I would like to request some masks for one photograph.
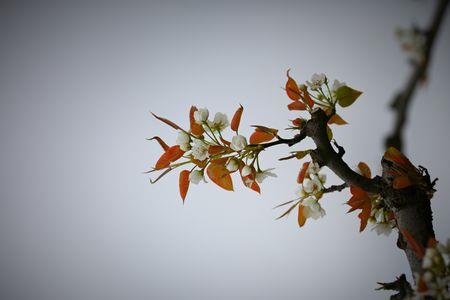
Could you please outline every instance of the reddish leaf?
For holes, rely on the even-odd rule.
[[[304,211],[305,207],[303,205],[299,205],[298,213],[298,217],[297,219],[299,227],[301,227],[305,224],[306,220],[305,212]]]
[[[300,128],[304,126],[302,125],[304,125],[306,121],[304,119],[300,118],[295,118],[297,119],[292,120],[292,124],[297,127],[301,127]]]
[[[258,144],[272,140],[275,136],[271,133],[255,130],[255,131],[250,137],[250,144]]]
[[[224,189],[229,191],[233,191],[233,188],[232,179],[229,172],[224,165],[220,164],[212,163],[210,163],[206,170],[208,177],[216,184],[220,187]]]
[[[334,114],[328,121],[328,124],[331,125],[331,124],[344,125],[349,124],[346,121],[341,118],[338,114]]]
[[[259,131],[274,134],[272,135],[276,135],[278,132],[278,130],[277,129],[264,126],[260,125],[253,125],[250,127],[255,127],[256,129],[254,130]]]
[[[303,99],[306,104],[311,108],[313,107],[314,103],[314,102],[310,95],[308,91],[306,91],[302,94],[304,95],[304,99]]]
[[[416,242],[416,241],[407,229],[400,229],[401,232],[406,239],[410,248],[411,248],[419,259],[421,259],[423,258],[425,254],[425,250],[423,246]]]
[[[189,176],[190,172],[188,170],[184,170],[180,172],[179,179],[179,189],[180,195],[184,203],[184,201],[188,191],[190,182],[189,180]]]
[[[301,96],[301,93],[295,80],[289,76],[290,69],[287,70],[287,75],[288,79],[285,86],[286,92],[288,96],[291,100],[296,101],[300,100]]]
[[[299,184],[303,183],[304,178],[306,174],[306,172],[309,166],[310,162],[304,162],[300,171],[297,178],[297,183],[299,183]]]
[[[210,145],[208,149],[208,153],[211,155],[219,154],[220,153],[225,152],[229,149],[228,148],[220,145]]]
[[[240,106],[236,111],[232,119],[231,124],[230,126],[232,130],[237,132],[240,124],[242,114],[244,109],[242,105],[240,105]]]
[[[178,126],[178,125],[171,121],[165,118],[161,117],[158,116],[153,113],[152,114],[153,116],[159,120],[170,126],[175,129],[180,130],[182,130],[182,128]]]
[[[153,137],[148,140],[157,140],[157,141],[161,147],[162,147],[165,152],[169,147],[160,137],[156,136]]]
[[[259,184],[256,182],[255,177],[253,173],[248,175],[244,177],[242,175],[242,167],[240,167],[241,178],[243,182],[246,187],[251,189],[259,193],[261,192]]]
[[[362,176],[369,178],[371,178],[371,171],[367,164],[363,162],[360,162],[358,165],[358,169],[359,169]]]
[[[197,108],[194,106],[192,106],[190,110],[190,112],[189,116],[191,133],[197,136],[199,136],[203,134],[204,132],[204,130],[201,124],[197,124],[195,121],[194,116],[195,111],[197,111]]]
[[[410,179],[407,175],[403,175],[405,176],[399,176],[394,178],[393,183],[394,190],[395,189],[402,189],[410,186],[413,185],[413,184]]]
[[[158,170],[168,167],[170,163],[175,161],[182,157],[184,153],[185,152],[181,150],[179,145],[174,145],[176,146],[169,147],[161,156],[158,160],[155,166],[155,169]]]
[[[230,147],[231,143],[231,142],[228,141],[221,137],[220,138],[221,142],[225,145],[229,147]]]
[[[400,151],[393,147],[389,147],[387,151],[385,153],[383,157],[383,158],[396,164],[397,165],[402,167],[406,172],[411,171],[415,171],[415,169],[414,165],[410,162],[408,158],[401,153]]]
[[[306,104],[300,101],[294,101],[287,105],[287,106],[290,111],[294,110],[298,110],[303,111],[301,110],[306,110]]]
[[[362,232],[365,228],[367,226],[368,220],[370,217],[372,206],[370,197],[368,193],[361,189],[354,187],[350,187],[350,189],[352,196],[347,203],[352,208],[347,212],[351,212],[357,209],[363,210],[357,215],[360,219],[360,232]]]

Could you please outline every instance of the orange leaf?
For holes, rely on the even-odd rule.
[[[208,161],[207,159],[206,159],[202,161],[196,159],[191,155],[190,157],[192,162],[200,168],[202,168],[203,169],[206,165]]]
[[[331,124],[344,125],[349,124],[346,121],[341,118],[338,114],[334,114],[328,121],[328,124],[331,125]]]
[[[406,156],[403,155],[400,151],[393,147],[389,147],[387,151],[385,153],[383,157],[383,158],[396,164],[404,168],[405,171],[408,171],[412,169],[415,170],[415,168]]]
[[[237,132],[240,124],[242,114],[244,109],[242,105],[240,105],[240,106],[236,111],[232,119],[231,124],[230,126],[232,130]]]
[[[300,118],[295,118],[297,119],[292,120],[292,124],[297,127],[303,127],[303,125],[304,125],[306,121],[304,119]]]
[[[306,174],[306,172],[309,166],[310,162],[304,162],[300,171],[297,178],[297,183],[302,183]]]
[[[220,153],[225,152],[229,149],[228,148],[220,145],[212,145],[208,147],[208,152],[210,155],[214,155]]]
[[[179,190],[181,197],[184,203],[184,201],[188,191],[190,182],[189,180],[189,176],[190,172],[188,170],[184,170],[180,172],[179,179]]]
[[[165,152],[169,147],[160,137],[156,136],[153,137],[148,140],[157,140],[157,141],[161,147],[162,147]]]
[[[255,130],[255,131],[250,137],[250,144],[257,144],[270,141],[271,140],[275,137],[274,134]]]
[[[212,163],[210,163],[206,170],[208,177],[216,184],[220,187],[224,189],[229,191],[233,191],[233,188],[232,179],[229,172],[224,165],[220,164]]]
[[[298,215],[297,222],[298,220],[298,225],[301,227],[305,224],[306,220],[306,218],[304,212],[305,207],[303,205],[299,205]]]
[[[425,254],[425,250],[423,246],[416,242],[416,241],[407,229],[403,229],[399,230],[401,231],[403,235],[406,239],[409,245],[409,246],[414,252],[419,259],[421,259],[423,258]]]
[[[259,131],[274,134],[272,135],[276,135],[278,132],[278,130],[277,129],[264,126],[260,125],[251,125],[251,127],[255,127],[256,129],[254,130]]]
[[[401,176],[395,177],[393,181],[393,185],[394,189],[402,189],[410,186],[413,184],[410,179],[407,175],[403,175]]]
[[[251,189],[257,192],[258,193],[260,193],[260,187],[258,183],[256,181],[253,173],[248,175],[244,177],[243,178],[242,173],[241,174],[241,178],[243,182],[246,187]],[[241,166],[240,171],[241,172],[242,172],[242,168]]]
[[[367,164],[363,162],[360,162],[358,165],[358,169],[359,169],[362,176],[369,178],[371,178],[371,171]]]
[[[288,96],[291,100],[296,101],[300,100],[301,96],[301,93],[295,80],[289,76],[290,69],[287,70],[287,75],[288,79],[285,86],[286,92]]]
[[[178,125],[171,121],[165,118],[161,117],[158,116],[153,113],[151,113],[154,117],[168,125],[175,129],[180,130],[182,130],[182,128],[178,126]]]
[[[313,107],[314,103],[314,102],[311,97],[308,91],[306,91],[302,94],[304,95],[304,99],[303,99],[306,104],[311,108]]]
[[[190,128],[193,135],[199,136],[203,134],[204,132],[204,130],[201,124],[197,124],[195,121],[194,116],[195,111],[197,111],[197,109],[195,106],[191,106],[190,113],[189,112]]]
[[[221,142],[225,145],[229,147],[230,147],[231,143],[231,142],[228,141],[221,137],[220,138]]]
[[[371,209],[371,204],[366,203],[362,208],[362,210],[358,215],[358,216],[360,219],[360,232],[361,232],[366,228],[368,221],[369,217],[370,219]]]
[[[158,170],[168,167],[170,163],[175,161],[182,157],[184,153],[185,152],[181,150],[179,145],[174,145],[176,146],[169,147],[161,156],[158,160],[155,166],[155,169]]]
[[[287,104],[287,106],[290,111],[294,110],[298,110],[303,111],[301,110],[306,110],[306,104],[302,103],[304,102],[296,101],[291,102],[288,106]]]
[[[370,197],[368,193],[363,190],[356,187],[351,186],[350,189],[352,196],[346,203],[351,207],[348,213],[353,211],[357,209],[361,209],[361,212],[357,215],[360,219],[360,232],[362,232],[365,228],[367,226],[368,220],[370,217],[372,206]]]

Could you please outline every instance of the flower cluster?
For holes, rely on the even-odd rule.
[[[389,236],[392,230],[396,225],[394,216],[393,212],[382,205],[382,198],[378,195],[372,196],[371,202],[372,206],[370,216],[368,222],[373,225],[372,229],[379,235],[384,235]]]
[[[202,181],[206,182],[204,173],[215,183],[226,190],[233,190],[231,174],[238,171],[245,186],[255,191],[260,192],[259,184],[268,177],[276,177],[271,169],[261,170],[259,160],[259,154],[264,148],[257,144],[269,141],[276,137],[277,130],[261,126],[256,126],[255,132],[251,135],[249,144],[246,137],[238,133],[239,126],[243,110],[242,105],[238,109],[230,122],[226,114],[217,112],[211,121],[209,110],[205,108],[197,109],[194,105],[189,112],[190,129],[186,130],[171,121],[155,115],[155,117],[178,131],[175,146],[169,147],[160,137],[154,137],[163,148],[164,152],[151,172],[159,170],[165,170],[157,180],[173,169],[189,164],[193,165],[192,169],[181,171],[179,183],[181,198],[185,199],[190,183],[198,184]],[[224,138],[224,132],[229,126],[234,133],[230,142]],[[176,162],[182,158],[186,159],[181,162]]]
[[[450,239],[448,239],[446,244],[442,244],[434,242],[426,250],[422,262],[422,267],[424,271],[419,278],[417,289],[420,296],[431,296],[438,300],[450,299],[450,292],[449,288],[450,284]]]

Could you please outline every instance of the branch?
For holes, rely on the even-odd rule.
[[[323,192],[325,193],[329,193],[337,191],[339,192],[343,190],[348,187],[348,184],[346,183],[342,183],[344,184],[337,185],[333,185],[329,187],[324,189]]]
[[[396,112],[394,130],[387,136],[385,143],[386,147],[392,146],[401,151],[403,147],[403,133],[404,127],[407,121],[407,113],[417,87],[421,80],[425,78],[432,56],[432,52],[436,37],[441,27],[442,22],[449,0],[439,0],[431,24],[425,32],[426,36],[424,48],[424,54],[422,60],[415,64],[411,74],[403,89],[396,94],[391,104],[392,109]]]
[[[343,147],[335,144],[338,149],[337,153],[333,148],[327,134],[327,123],[329,118],[323,110],[318,109],[311,113],[311,119],[307,121],[300,133],[291,139],[286,139],[280,138],[276,141],[259,145],[263,150],[273,146],[283,144],[291,146],[301,142],[304,138],[309,137],[313,140],[317,148],[311,151],[311,156],[319,165],[328,167],[349,186],[355,186],[371,193],[380,193],[383,187],[382,182],[378,177],[372,179],[362,176],[353,170],[343,161],[342,157],[345,152]]]

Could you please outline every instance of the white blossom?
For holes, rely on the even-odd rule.
[[[326,75],[322,73],[319,74],[315,73],[314,73],[311,78],[311,81],[305,81],[312,90],[316,90],[320,88],[326,81]]]
[[[178,133],[178,135],[175,143],[179,145],[181,150],[186,151],[190,150],[191,149],[190,142],[190,136],[185,132],[180,130]]]
[[[209,116],[209,112],[208,109],[204,108],[201,108],[194,112],[194,119],[197,124],[201,124],[207,121]]]
[[[323,188],[323,184],[321,183],[323,183],[320,179],[318,175],[314,174],[311,174],[310,177],[312,182],[313,182],[315,190],[317,191],[315,192],[321,191]]]
[[[308,175],[313,174],[318,174],[316,173],[320,172],[320,168],[319,164],[315,162],[311,162],[308,166],[306,174],[307,173]]]
[[[392,229],[391,225],[388,223],[377,223],[373,228],[372,230],[376,230],[374,231],[378,234],[376,235],[382,235],[382,234],[387,236],[391,233]]]
[[[247,166],[244,166],[241,172],[242,177],[245,177],[251,174],[252,172],[252,168],[250,166],[246,165]]]
[[[384,209],[382,208],[376,211],[374,216],[377,222],[377,223],[381,223],[385,222],[385,218]]]
[[[233,172],[238,170],[239,169],[239,165],[238,160],[234,158],[231,158],[227,161],[226,166],[226,167],[229,172]]]
[[[258,172],[257,171],[255,178],[258,183],[262,183],[267,177],[277,177],[276,173],[270,172],[275,169],[273,168]]]
[[[424,257],[423,261],[422,262],[422,268],[427,269],[431,268],[433,266],[433,262],[432,258],[428,257]]]
[[[227,115],[223,114],[225,113],[217,112],[215,115],[214,119],[211,126],[212,128],[217,130],[220,131],[224,130],[225,128],[229,126],[229,123]]]
[[[202,141],[198,139],[195,139],[192,148],[192,154],[194,158],[200,161],[202,161],[209,157],[208,149],[209,147],[207,144]]]
[[[247,145],[247,141],[245,137],[241,135],[235,135],[237,136],[233,136],[231,143],[231,148],[236,151],[240,151],[244,149]]]
[[[325,211],[318,202],[316,198],[312,197],[308,197],[303,200],[301,205],[305,206],[304,213],[305,217],[308,218],[316,219],[321,218],[326,215]]]
[[[202,180],[204,180],[204,175],[203,171],[195,170],[189,174],[189,181],[193,183],[193,184],[197,184]]]

